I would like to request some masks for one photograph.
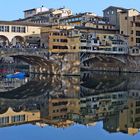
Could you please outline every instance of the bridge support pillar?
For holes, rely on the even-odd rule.
[[[53,66],[54,73],[57,73],[55,74],[60,73],[62,75],[80,75],[80,57],[79,53],[62,53],[64,54],[59,54],[58,58],[56,58],[56,54],[55,53],[53,57],[53,54],[51,57],[53,58],[54,56],[57,60],[58,65],[59,64],[60,65],[56,67],[58,68],[54,67]]]

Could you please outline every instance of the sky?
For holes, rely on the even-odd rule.
[[[0,20],[13,20],[21,18],[23,18],[23,11],[29,9],[40,7],[43,5],[45,7],[51,8],[55,8],[66,7],[72,9],[73,13],[86,12],[93,12],[98,14],[96,15],[102,15],[102,10],[112,5],[113,6],[117,6],[127,8],[134,8],[140,11],[140,1],[138,0],[1,0],[0,9]]]
[[[119,133],[110,133],[102,129],[103,126],[102,123],[97,123],[97,125],[96,126],[88,127],[81,125],[75,125],[64,129],[62,128],[60,129],[52,127],[46,126],[45,128],[37,127],[39,126],[27,125],[23,125],[19,126],[11,127],[0,128],[0,138],[6,140],[138,140],[140,139],[140,135],[139,133],[133,136],[127,134]]]

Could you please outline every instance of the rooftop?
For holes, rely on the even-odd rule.
[[[45,25],[39,24],[26,22],[22,22],[12,21],[0,21],[0,24],[7,25],[15,25],[28,26],[35,26],[42,27],[43,25],[43,27],[47,25]]]
[[[123,10],[127,10],[127,8],[119,7],[114,6],[111,6],[107,7],[107,8],[102,11],[104,11],[108,9],[118,9]]]

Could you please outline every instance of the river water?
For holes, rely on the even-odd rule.
[[[92,140],[90,139],[101,140],[105,140],[111,139],[116,140],[120,139],[135,140],[140,138],[139,127],[140,129],[140,74],[113,73],[99,72],[82,72],[80,76],[71,76],[67,77],[59,76],[51,76],[30,74],[29,77],[25,77],[24,79],[8,79],[1,77],[0,80],[0,131],[1,139],[10,140],[27,140],[29,139],[40,140]]]

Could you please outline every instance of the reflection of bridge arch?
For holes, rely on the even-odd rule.
[[[6,36],[2,35],[0,35],[0,46],[8,46],[9,44],[9,40]]]
[[[12,38],[11,43],[11,44],[15,46],[16,45],[24,45],[25,41],[24,37],[20,36],[16,36]]]
[[[124,91],[128,91],[126,90],[127,86],[127,81],[122,81],[122,82],[115,86],[115,85],[111,87],[107,88],[109,87],[102,89],[98,89],[94,88],[96,89],[85,87],[87,86],[83,86],[79,87],[81,88],[81,94],[87,95],[100,94],[111,92],[114,93],[112,92]],[[101,83],[98,83],[100,84],[96,86],[100,86]]]
[[[12,108],[14,112],[18,112],[16,113],[23,111],[23,107],[21,106],[17,106]]]
[[[36,68],[37,71],[35,72],[41,72],[41,73],[45,72],[51,74],[53,70],[52,69],[53,64],[54,66],[53,62],[50,61],[44,58],[37,56],[31,55],[33,56],[25,55],[27,56],[23,55],[13,55],[15,56],[11,56],[15,59],[19,59],[33,66],[36,66],[37,70]]]
[[[9,100],[7,99],[12,100],[10,99],[16,100],[18,99],[19,100],[30,99],[37,97],[37,98],[48,94],[48,93],[54,91],[52,90],[57,90],[57,87],[55,83],[60,84],[61,86],[61,81],[60,83],[59,78],[57,79],[56,78],[51,76],[47,76],[46,79],[40,80],[37,78],[34,79],[21,86],[10,91],[9,90],[2,92],[0,92],[0,98],[4,100],[4,99]],[[54,82],[55,79],[59,81]]]
[[[97,94],[110,92],[127,91],[127,87],[128,81],[127,77],[124,77],[126,76],[122,74],[122,75],[118,73],[107,73],[101,72],[103,73],[93,72],[89,72],[87,73],[83,73],[81,77],[81,83],[80,90],[81,88],[81,93],[86,95],[93,94]]]
[[[2,107],[4,108],[0,108],[0,114],[3,114],[8,111],[8,107]]]

